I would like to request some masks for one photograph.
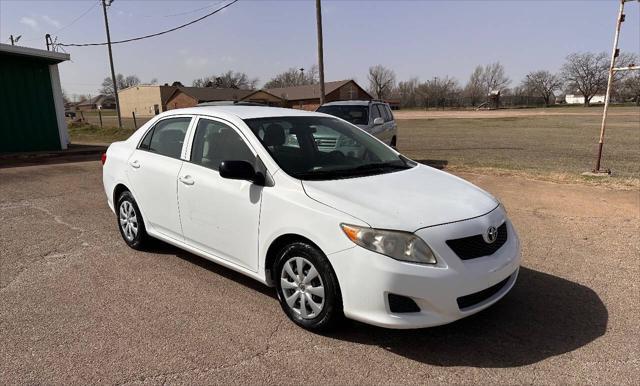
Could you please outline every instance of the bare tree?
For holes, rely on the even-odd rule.
[[[424,105],[428,108],[430,106],[440,107],[444,108],[448,99],[449,100],[456,99],[460,93],[460,88],[456,79],[448,76],[443,77],[434,77],[433,80],[427,81],[419,85],[417,89],[418,94],[421,95],[424,101]]]
[[[396,90],[400,97],[400,103],[402,107],[416,107],[418,104],[418,97],[417,90],[419,83],[418,78],[414,77],[406,81],[400,81]]]
[[[636,72],[636,73],[629,76],[623,81],[619,92],[621,96],[624,100],[629,100],[635,102],[637,106],[640,106],[640,72]]]
[[[549,72],[549,71],[542,70],[540,71],[530,72],[522,82],[522,88],[529,93],[534,94],[543,98],[546,106],[549,106],[551,97],[554,91],[560,89],[563,83],[560,77]]]
[[[214,75],[207,77],[195,79],[192,83],[192,86],[197,87],[229,88],[251,90],[255,89],[258,82],[257,78],[250,79],[247,74],[240,72],[235,72],[230,70],[218,75]]]
[[[464,96],[470,100],[471,106],[475,107],[478,103],[486,98],[487,93],[483,84],[483,75],[484,71],[482,66],[477,66],[471,75],[465,87],[464,92]]]
[[[605,52],[599,53],[584,52],[586,53],[573,53],[567,56],[566,61],[562,68],[561,73],[562,77],[565,82],[567,89],[580,94],[584,97],[584,105],[589,106],[591,99],[597,94],[605,91],[608,79],[608,74],[609,60]]]
[[[377,99],[383,99],[389,96],[395,85],[396,79],[394,71],[381,65],[377,65],[369,68],[368,78],[369,82],[369,91],[374,94]]]
[[[505,88],[510,84],[511,80],[506,76],[504,68],[500,62],[496,62],[491,64],[485,65],[482,72],[481,80],[484,87],[485,94],[492,92],[500,91]]]
[[[273,88],[279,88],[315,84],[319,84],[319,73],[318,66],[314,64],[308,69],[301,68],[297,69],[293,67],[275,76],[265,83],[264,88],[268,89]]]
[[[126,77],[121,74],[117,74],[116,79],[118,90],[122,90],[129,87],[135,86],[141,83],[139,78],[135,75],[130,75]],[[106,77],[102,83],[102,86],[98,93],[110,96],[114,96],[114,92],[113,83],[111,77]]]

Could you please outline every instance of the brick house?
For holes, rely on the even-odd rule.
[[[255,91],[251,90],[246,90],[226,88],[196,87],[178,87],[169,97],[166,105],[168,109],[174,109],[192,107],[205,102],[228,101],[238,101]]]
[[[279,106],[313,111],[319,107],[320,103],[320,84],[308,85],[280,88],[265,89],[254,91],[241,99],[247,101],[261,103],[273,106]],[[341,81],[325,82],[325,98],[326,102],[345,100],[372,100],[372,96],[361,87],[353,80],[343,80]]]

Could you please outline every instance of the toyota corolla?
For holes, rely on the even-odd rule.
[[[131,248],[143,249],[151,236],[254,278],[275,289],[283,310],[292,321],[306,329],[326,330],[344,317],[388,328],[418,328],[448,323],[485,309],[506,295],[516,282],[520,261],[519,238],[501,203],[485,191],[453,175],[414,162],[352,124],[326,114],[279,108],[235,105],[198,107],[174,110],[157,115],[125,141],[113,143],[103,157],[103,182],[109,205],[115,213],[122,238]],[[336,138],[336,146],[322,147],[322,137]]]

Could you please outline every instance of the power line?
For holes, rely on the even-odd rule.
[[[237,2],[239,0],[234,0],[229,3],[199,18],[189,22],[173,28],[163,31],[156,33],[133,38],[117,41],[110,42],[112,44],[118,44],[141,40],[162,35],[168,33],[181,29],[196,23],[209,17],[221,11]],[[108,44],[106,41],[101,43],[90,43],[72,44],[58,43],[57,46],[68,47],[75,47],[98,46],[103,46]]]
[[[188,11],[177,13],[165,15],[140,15],[137,17],[152,18],[156,18],[160,17],[164,18],[187,15],[198,12],[203,10],[210,9],[223,3],[225,1],[219,1],[214,3],[210,3],[209,5]]]
[[[57,30],[50,34],[54,35],[66,29],[74,24],[89,13],[91,11],[100,3],[100,0],[98,0],[98,1],[92,4],[89,8],[67,24],[61,27]],[[31,38],[33,39],[23,40],[23,44],[24,43],[42,40],[40,38]]]
[[[55,31],[51,34],[56,34],[60,32],[61,31],[66,29],[74,24],[91,11],[99,4],[100,4],[100,0],[99,0],[93,4],[84,12],[74,19],[69,23],[63,26],[56,31]]]

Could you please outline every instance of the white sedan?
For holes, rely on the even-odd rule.
[[[516,281],[520,262],[520,241],[503,207],[492,195],[457,177],[414,162],[348,122],[328,115],[297,110],[254,106],[211,106],[172,110],[156,116],[125,141],[111,144],[103,158],[103,180],[109,206],[114,210],[123,240],[132,248],[141,249],[151,236],[240,272],[275,288],[282,307],[290,319],[304,328],[319,330],[333,326],[343,317],[389,328],[418,328],[448,323],[485,309],[507,294]],[[328,134],[338,139],[336,148],[326,149],[318,146],[318,136]]]

